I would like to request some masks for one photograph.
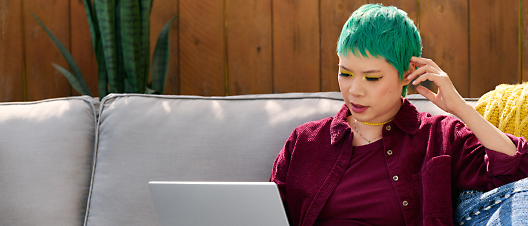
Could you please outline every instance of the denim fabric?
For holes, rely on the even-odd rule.
[[[507,184],[487,192],[471,191],[467,190],[462,192],[459,198],[457,207],[454,214],[454,225],[484,225],[488,226],[511,225],[528,225],[528,177],[521,180]]]

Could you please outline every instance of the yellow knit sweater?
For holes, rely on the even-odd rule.
[[[515,136],[528,138],[528,83],[522,83],[524,84],[509,85],[503,84],[496,87],[496,89],[485,94],[480,98],[474,108],[487,120],[503,132],[511,134]]]

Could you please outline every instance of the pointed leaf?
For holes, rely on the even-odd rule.
[[[96,17],[93,6],[90,0],[83,0],[85,10],[89,27],[92,40],[92,44],[94,49],[96,48],[96,44],[97,40],[96,39],[100,37],[98,24],[96,18]]]
[[[65,59],[72,70],[76,80],[81,81],[85,84],[87,84],[86,83],[80,70],[77,64],[73,58],[73,57],[66,48],[58,39],[42,22],[32,11],[31,14],[45,31],[52,40],[59,50]],[[70,79],[68,79],[70,81],[70,85],[71,83]]]
[[[69,82],[73,88],[83,95],[87,95],[92,96],[92,95],[84,80],[85,79],[79,79],[69,71],[66,69],[58,65],[53,63],[53,66],[63,74]]]
[[[101,35],[102,44],[105,60],[106,69],[108,78],[109,88],[109,92],[113,93],[117,93],[119,89],[118,84],[117,74],[117,70],[115,26],[115,8],[116,4],[115,0],[94,0],[94,6],[97,17],[99,28]]]
[[[125,85],[126,75],[126,71],[124,67],[124,63],[122,46],[121,23],[118,21],[121,21],[121,4],[122,0],[116,0],[115,17],[115,28],[114,33],[115,31],[116,45],[116,73],[115,77],[116,85],[117,92],[121,93],[128,92]],[[124,0],[127,1],[131,0]]]
[[[163,94],[166,77],[168,68],[169,56],[170,45],[169,44],[169,33],[171,24],[176,17],[173,17],[162,29],[158,38],[156,46],[154,51],[152,63],[152,79],[151,88],[158,91],[161,94]]]
[[[139,56],[140,54],[141,42],[140,11],[139,1],[135,0],[121,1],[120,12],[120,19],[119,23],[121,27],[121,42],[123,54],[124,66],[126,73],[128,82],[124,84],[126,88],[128,84],[133,93],[142,92],[144,85],[138,87],[139,68],[141,64]]]
[[[141,63],[139,72],[142,78],[138,78],[139,83],[143,83],[138,86],[146,87],[148,80],[150,64],[150,18],[152,7],[153,0],[139,0],[140,7],[141,29],[141,38],[140,61]]]
[[[108,79],[105,62],[104,53],[102,50],[102,44],[100,40],[97,44],[96,53],[96,57],[98,65],[98,84],[100,101],[104,97],[109,94],[108,87]]]

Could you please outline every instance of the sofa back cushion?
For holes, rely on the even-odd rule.
[[[99,102],[89,97],[72,97],[32,102],[14,103],[0,103],[0,225],[34,226],[83,225],[86,210],[92,172],[96,118],[94,103]]]
[[[307,121],[316,120],[335,115],[343,104],[340,93],[313,93],[311,94],[279,94],[220,97],[131,95],[111,95],[102,100],[97,139],[97,157],[87,225],[91,226],[114,225],[160,225],[148,187],[148,181],[269,181],[274,160],[294,128]]]

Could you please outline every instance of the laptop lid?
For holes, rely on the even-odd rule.
[[[175,225],[188,226],[196,226],[219,225],[231,226],[235,225],[274,226],[288,226],[288,222],[276,183],[270,182],[173,182],[151,181],[149,185],[150,192],[153,199],[158,216],[162,226],[171,226]]]

